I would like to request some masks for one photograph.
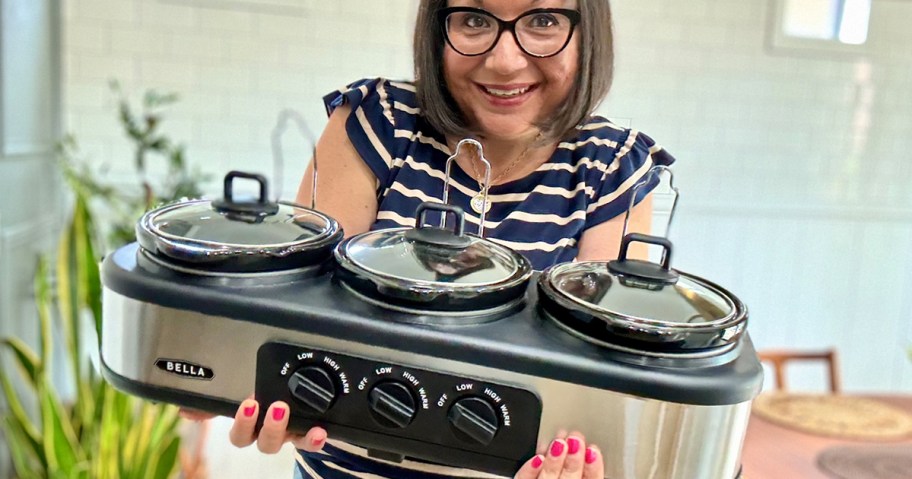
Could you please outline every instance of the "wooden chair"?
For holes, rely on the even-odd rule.
[[[822,351],[814,352],[791,350],[771,350],[759,351],[758,355],[761,361],[770,364],[774,372],[775,384],[775,389],[786,391],[787,387],[785,376],[785,367],[787,363],[794,361],[823,361],[827,364],[829,377],[830,392],[838,395],[841,391],[841,381],[838,366],[838,359],[836,351],[832,349]]]

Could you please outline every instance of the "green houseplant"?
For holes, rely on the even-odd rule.
[[[77,158],[76,142],[68,137],[60,145],[62,171],[74,195],[73,211],[59,241],[55,263],[42,259],[34,282],[39,325],[39,344],[36,351],[17,338],[2,338],[0,350],[21,375],[24,388],[16,389],[8,368],[0,368],[0,381],[8,411],[2,419],[2,427],[16,474],[21,479],[166,479],[177,473],[180,442],[176,407],[152,404],[120,392],[107,383],[88,359],[90,350],[98,350],[101,331],[101,288],[98,264],[101,249],[131,241],[134,222],[144,210],[161,203],[200,194],[197,184],[206,177],[187,171],[183,146],[174,144],[160,130],[162,111],[178,97],[149,92],[144,96],[141,113],[135,114],[119,87],[112,83],[112,90],[120,96],[118,115],[127,136],[136,148],[134,163],[139,186],[125,190],[100,181],[98,174]],[[155,184],[146,176],[146,164],[150,155],[166,159],[167,165],[165,179]],[[76,392],[63,398],[52,378],[61,378],[60,371],[53,375],[51,365],[65,363],[65,376]],[[103,235],[95,220],[95,209],[102,211],[111,226]],[[56,344],[62,344],[65,361],[53,361]]]

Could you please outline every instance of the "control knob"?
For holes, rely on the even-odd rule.
[[[320,413],[326,412],[332,405],[336,397],[336,388],[331,376],[327,371],[318,366],[309,366],[297,370],[290,378],[288,382],[289,389],[294,397],[312,409]]]
[[[459,437],[484,445],[490,444],[499,430],[499,419],[496,411],[489,402],[479,397],[466,397],[455,402],[448,411],[448,421]]]
[[[382,425],[393,428],[403,428],[410,424],[416,414],[416,400],[407,386],[397,381],[383,381],[374,386],[368,393],[368,406],[375,419]]]

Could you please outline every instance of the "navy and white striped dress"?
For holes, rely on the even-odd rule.
[[[537,271],[558,263],[573,261],[577,254],[579,241],[586,230],[623,214],[629,206],[631,189],[642,180],[652,165],[670,165],[675,160],[644,133],[618,126],[603,117],[593,116],[577,128],[575,136],[562,141],[549,161],[524,178],[490,188],[489,199],[492,203],[485,222],[485,237],[526,255]],[[353,146],[377,178],[378,215],[372,229],[414,226],[416,206],[425,201],[441,201],[443,193],[446,161],[452,154],[443,135],[432,128],[420,114],[413,83],[367,78],[323,97],[328,113],[344,103],[352,108],[345,127]],[[414,461],[393,463],[367,458],[363,449],[331,440],[322,453],[298,452],[296,478],[353,478],[439,479],[449,477],[493,478],[497,476]],[[479,191],[479,183],[454,162],[451,167],[449,203],[464,208],[467,232],[477,231],[479,218],[468,203]],[[645,197],[654,185],[642,188],[637,196]],[[433,224],[438,217],[430,213],[426,219]]]
[[[630,189],[656,164],[668,165],[675,160],[645,134],[618,126],[604,118],[595,115],[578,128],[576,137],[562,141],[550,160],[524,178],[490,188],[489,196],[492,206],[486,217],[485,236],[525,255],[538,271],[557,263],[572,261],[578,253],[578,243],[584,231],[624,213],[628,207]],[[437,132],[420,116],[414,87],[411,83],[372,79],[357,82],[324,98],[328,112],[346,102],[353,110],[346,124],[347,133],[357,151],[377,177],[378,213],[373,229],[415,225],[415,209],[422,201],[440,201],[443,193],[446,160],[452,154],[443,135]],[[475,232],[480,220],[469,206],[470,199],[479,192],[478,182],[453,162],[448,203],[462,207],[466,213],[467,232]],[[651,188],[640,188],[640,196],[645,196]]]

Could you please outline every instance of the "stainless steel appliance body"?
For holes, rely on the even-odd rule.
[[[607,477],[614,479],[727,479],[739,477],[739,459],[752,399],[760,389],[763,373],[747,334],[728,347],[710,352],[648,356],[606,348],[580,339],[539,309],[535,281],[530,283],[522,307],[497,320],[455,324],[445,318],[396,312],[362,300],[332,280],[332,274],[271,281],[268,274],[205,277],[185,274],[145,260],[143,251],[135,244],[117,250],[103,262],[104,314],[102,358],[106,377],[121,389],[144,397],[228,415],[255,389],[260,400],[287,399],[292,405],[292,425],[300,429],[323,424],[333,436],[373,449],[509,475],[534,452],[536,444],[550,441],[559,430],[578,429],[603,450]]]

